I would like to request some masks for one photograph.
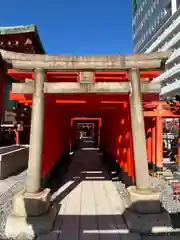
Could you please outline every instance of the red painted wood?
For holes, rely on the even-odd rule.
[[[42,175],[43,176],[49,172],[63,153],[73,146],[77,139],[77,130],[74,123],[77,121],[98,121],[98,126],[100,134],[99,143],[101,149],[109,153],[114,160],[122,169],[125,174],[133,180],[135,179],[133,154],[132,139],[132,134],[128,94],[90,94],[86,95],[82,94],[74,95],[61,95],[55,94],[46,96],[44,130],[44,137]],[[124,81],[128,79],[126,73],[121,72],[119,73],[95,73],[95,81]],[[51,73],[47,73],[47,81],[77,81],[78,77],[78,73]],[[32,95],[14,94],[10,93],[10,98],[25,104],[32,104]],[[33,73],[22,72],[18,72],[14,70],[9,70],[9,74],[20,80],[27,78],[34,78]],[[159,100],[159,96],[154,94],[150,94],[146,95],[143,95],[143,101],[148,105],[155,101]],[[145,72],[140,74],[142,79],[151,78],[158,76],[161,72]],[[152,113],[150,115],[152,118]]]
[[[151,119],[149,118],[145,118],[145,123],[146,139],[147,155],[147,159],[149,163],[152,163],[152,128]]]
[[[156,165],[158,168],[162,168],[163,166],[163,120],[161,116],[159,115],[159,111],[163,110],[162,109],[161,106],[159,106],[157,112],[158,110],[158,114],[156,118]]]
[[[180,165],[180,121],[179,119],[178,130],[179,130],[178,134],[179,132],[178,137],[178,156],[177,163],[179,167]]]
[[[128,74],[125,72],[99,72],[94,74],[94,78],[96,82],[105,81],[109,81],[113,82],[114,81],[127,81],[128,79]],[[77,82],[79,78],[79,74],[75,72],[47,72],[46,77],[47,81],[54,81]],[[8,74],[17,79],[22,80],[26,78],[30,78],[34,79],[34,73],[32,72],[19,72],[13,69],[9,69],[8,72]],[[156,77],[160,75],[161,72],[159,71],[154,71],[150,72],[142,72],[141,71],[140,76],[142,80],[146,79],[150,79],[151,80]]]
[[[60,109],[58,109],[58,105],[50,106],[46,105],[44,127],[44,139],[43,154],[42,158],[43,162],[42,169],[42,176],[43,176],[49,172],[65,151],[67,151],[69,147],[70,129],[70,119],[66,113]]]

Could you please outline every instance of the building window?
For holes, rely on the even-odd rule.
[[[180,6],[180,0],[177,0],[177,8],[179,8]]]
[[[158,14],[157,21],[158,26],[160,23],[160,16]]]
[[[152,6],[151,9],[151,15],[154,11],[154,8]]]
[[[149,30],[149,35],[151,35],[151,28],[149,28],[149,29],[148,32]]]
[[[133,15],[134,17],[137,11],[137,5],[136,0],[133,0]]]

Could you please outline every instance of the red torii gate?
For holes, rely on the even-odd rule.
[[[166,101],[153,101],[150,103],[144,103],[143,108],[144,106],[144,113],[146,126],[147,138],[147,150],[148,158],[151,164],[158,170],[162,170],[163,168],[163,143],[162,145],[163,139],[162,140],[163,134],[163,118],[180,118],[180,104],[178,103],[175,104],[175,107],[171,107]],[[178,158],[177,162],[178,168],[179,170],[180,164],[180,131],[179,129],[178,146]],[[180,130],[180,125],[179,128]]]
[[[153,165],[153,170],[162,170],[163,166],[163,146],[162,142],[163,128],[163,118],[179,118],[179,113],[176,114],[172,112],[167,102],[163,101],[158,101],[159,96],[156,96],[156,102],[154,93],[148,100],[149,101],[143,103],[144,111],[145,121],[147,141],[147,151],[149,163]],[[98,72],[94,74],[95,82],[110,81],[119,81],[119,82],[128,80],[128,76],[126,72]],[[60,80],[69,82],[70,81],[79,82],[79,74],[72,72],[47,72],[47,80],[55,82]],[[26,79],[34,79],[34,72],[19,72],[13,69],[9,69],[7,73],[18,81],[21,81]],[[10,96],[10,100],[16,100],[20,103],[27,105],[32,105],[32,96],[23,94],[13,94],[11,91]],[[154,78],[161,74],[161,71],[153,71],[149,72],[140,72],[141,80],[143,81]],[[61,104],[86,104],[86,100],[79,100],[63,99],[58,97],[54,102]],[[131,160],[127,160],[130,161],[128,165],[130,167],[125,166],[125,170],[130,178],[134,179],[134,171],[132,172],[133,167],[132,166]],[[111,105],[122,104],[126,101],[114,101],[111,100],[107,101],[101,101],[101,104]],[[180,148],[178,143],[178,165],[180,165]],[[124,167],[121,161],[121,167]]]
[[[147,140],[147,148],[148,158],[149,162],[153,165],[154,169],[158,170],[162,170],[163,164],[163,160],[162,127],[162,117],[171,118],[176,118],[180,115],[176,115],[170,111],[169,106],[166,102],[158,101],[154,101],[155,99],[158,100],[159,97],[153,94],[148,101],[143,103],[144,111],[145,121]],[[95,82],[110,81],[110,82],[117,81],[128,81],[128,76],[126,72],[96,72],[94,75]],[[46,77],[47,81],[51,81],[55,82],[60,80],[66,82],[72,81],[77,82],[79,81],[79,74],[72,72],[47,72]],[[21,81],[26,79],[34,79],[34,72],[19,72],[13,69],[9,69],[7,73],[18,81]],[[16,100],[20,103],[27,105],[32,105],[32,96],[23,94],[15,94],[11,92],[10,97],[11,100]],[[141,72],[140,74],[142,82],[148,79],[152,80],[154,78],[160,75],[162,71],[152,71],[148,72]],[[86,104],[86,100],[78,100],[64,99],[58,97],[54,102],[61,104]],[[131,160],[128,164],[129,167],[125,166],[125,172],[127,172],[128,176],[134,179],[134,172],[132,172],[132,165]],[[110,100],[108,101],[101,101],[101,104],[111,105],[122,104],[127,101],[114,101]],[[124,167],[121,161],[121,167]],[[178,162],[180,165],[180,160]],[[179,155],[178,159],[180,159]]]
[[[117,162],[127,175],[130,179],[134,181],[135,176],[133,164],[132,153],[128,149],[127,153],[125,144],[121,153],[117,151]],[[116,81],[120,82],[128,81],[128,76],[127,72],[96,72],[94,75],[94,81],[97,82],[109,81],[110,82]],[[79,73],[69,72],[47,72],[46,77],[47,81],[51,82],[55,82],[60,80],[66,82],[79,82]],[[34,79],[34,72],[19,72],[13,69],[9,69],[7,73],[20,82],[26,79]],[[22,94],[16,94],[11,91],[10,94],[10,99],[15,100],[26,105],[32,105],[32,95]],[[62,104],[85,104],[88,102],[84,100],[79,100],[77,99],[73,100],[70,96],[63,99],[62,95],[55,98],[55,103]],[[161,71],[149,71],[145,72],[140,72],[141,81],[145,81],[150,80],[150,81],[161,74]],[[110,100],[100,101],[101,105],[109,106],[123,104],[127,107],[127,99],[119,101],[110,99]],[[153,100],[158,100],[160,96],[154,94],[146,96],[147,104],[151,104]],[[161,161],[155,161],[154,163],[157,169]],[[157,144],[161,141],[157,141],[155,137],[153,143],[153,144]],[[147,144],[148,155],[150,152],[150,146],[151,145]],[[119,159],[123,156],[126,151],[125,157],[119,163]],[[161,155],[157,150],[156,146],[154,152],[158,152],[159,156]],[[81,118],[91,121],[92,118]],[[131,137],[130,131],[128,134],[129,141]],[[147,114],[145,110],[144,115],[146,116],[149,112]],[[145,118],[145,125],[147,125],[147,122]],[[159,159],[158,155],[157,157],[152,159]],[[130,125],[126,126],[130,129]],[[80,117],[76,119],[81,119]],[[70,146],[72,144],[70,141]],[[71,118],[74,119],[76,118]]]

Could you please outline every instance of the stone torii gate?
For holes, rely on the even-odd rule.
[[[28,173],[25,191],[21,192],[14,197],[12,213],[9,217],[7,223],[7,233],[11,236],[11,230],[17,221],[21,222],[24,229],[26,225],[25,217],[36,219],[37,223],[42,225],[41,221],[43,217],[49,215],[48,222],[44,227],[46,231],[50,231],[56,212],[54,207],[50,207],[50,190],[46,189],[42,190],[40,185],[41,163],[42,157],[43,135],[44,101],[44,94],[77,94],[82,93],[86,94],[93,93],[129,93],[133,142],[133,148],[135,169],[136,181],[136,186],[128,189],[131,197],[132,203],[140,201],[147,201],[152,200],[156,201],[160,199],[160,192],[151,188],[149,176],[146,146],[142,100],[142,93],[160,93],[160,84],[146,81],[140,82],[140,70],[150,70],[157,69],[164,70],[164,64],[172,52],[160,52],[148,54],[120,55],[104,56],[56,56],[32,54],[23,54],[0,50],[2,58],[1,64],[4,63],[6,68],[15,69],[18,71],[34,71],[35,77],[34,81],[29,80],[24,83],[13,83],[12,89],[13,93],[29,94],[33,94],[31,128],[29,158]],[[115,82],[111,83],[103,82],[94,83],[93,73],[98,71],[111,72],[127,71],[129,78],[129,82]],[[80,72],[79,82],[71,83],[58,82],[54,83],[50,82],[46,82],[46,71],[73,72]],[[136,204],[136,211],[143,213],[155,213],[160,212],[160,204],[145,204],[145,206],[142,204]],[[40,229],[43,233],[43,228]]]

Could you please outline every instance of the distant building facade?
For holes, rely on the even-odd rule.
[[[161,27],[176,11],[180,4],[180,0],[133,0],[133,19],[132,23],[133,33],[133,51],[136,52],[143,52],[148,48],[149,42],[154,35]]]
[[[161,92],[160,94],[162,99],[170,98],[176,95],[180,95],[180,0],[138,0],[134,2],[133,9],[135,8],[134,12],[133,21],[133,34],[134,52],[143,52],[148,53],[156,51],[166,51],[170,49],[174,51],[166,63],[166,71],[152,81],[161,83]],[[151,16],[149,15],[151,10]],[[141,24],[142,28],[139,27]],[[147,19],[147,14],[149,17]],[[146,21],[142,19],[146,19]]]

